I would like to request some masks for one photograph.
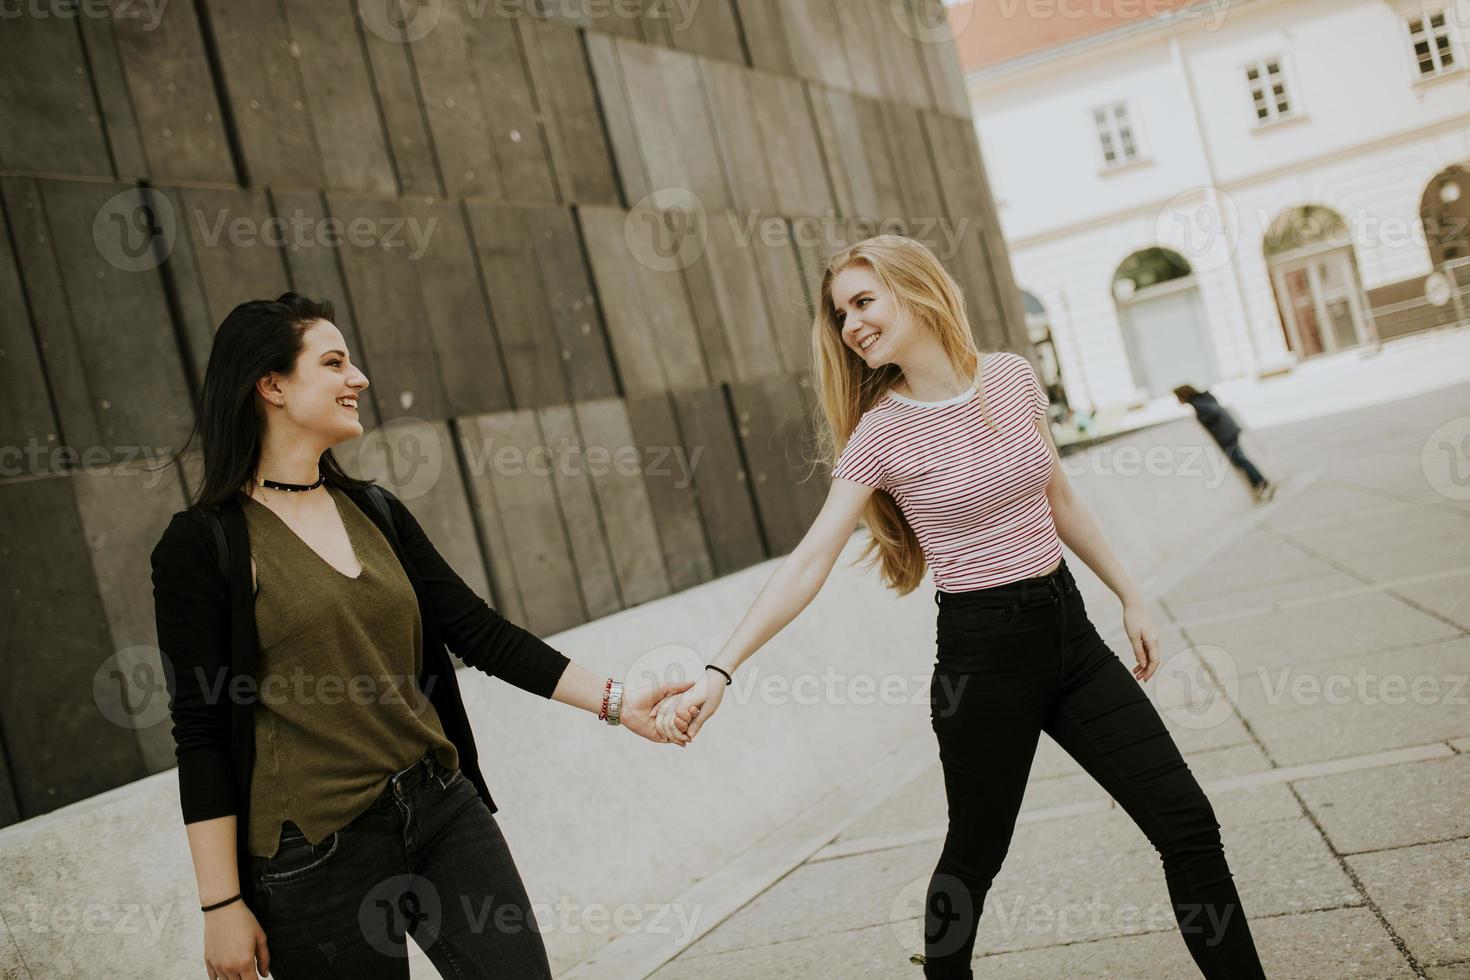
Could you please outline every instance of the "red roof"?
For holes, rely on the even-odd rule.
[[[971,0],[950,6],[948,14],[955,36],[961,67],[965,73],[1088,37],[1101,34],[1186,7],[1202,0],[1030,0]]]

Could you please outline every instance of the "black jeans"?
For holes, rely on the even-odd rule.
[[[975,938],[987,893],[1007,854],[1041,730],[1046,732],[1084,768],[1134,820],[1160,854],[1175,917],[1192,957],[1206,978],[1265,978],[1222,848],[1218,824],[1212,808],[1138,681],[1103,641],[1088,617],[1065,559],[1053,573],[975,591],[938,594],[938,660],[931,688],[931,722],[938,739],[948,805],[948,833],[925,899],[926,978],[969,978]]]
[[[428,751],[419,761],[392,776],[377,800],[344,827],[313,846],[292,821],[283,826],[278,853],[273,858],[251,857],[258,892],[257,913],[270,953],[271,976],[284,980],[408,980],[407,935],[423,948],[441,975],[450,978],[551,977],[549,963],[523,884],[493,815],[461,771],[444,769]]]

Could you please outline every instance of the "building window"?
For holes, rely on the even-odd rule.
[[[1247,66],[1246,72],[1258,123],[1264,124],[1293,116],[1294,108],[1288,89],[1287,77],[1280,59],[1268,59]]]
[[[1445,7],[1433,8],[1426,6],[1406,17],[1406,24],[1419,78],[1428,78],[1445,73],[1458,66]]]
[[[1127,104],[1122,102],[1096,109],[1093,112],[1106,167],[1120,166],[1137,160],[1139,156],[1138,144]]]

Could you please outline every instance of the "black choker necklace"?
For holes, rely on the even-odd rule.
[[[308,491],[322,485],[324,481],[324,476],[320,474],[318,480],[312,484],[306,485],[284,483],[262,478],[261,485],[267,488],[289,492],[297,492]]]

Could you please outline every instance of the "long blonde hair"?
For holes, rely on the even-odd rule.
[[[904,376],[899,366],[890,363],[873,370],[843,342],[832,290],[833,281],[843,270],[856,265],[866,265],[894,298],[898,316],[933,334],[957,371],[977,379],[983,419],[994,431],[996,427],[985,403],[980,368],[983,358],[973,339],[965,310],[962,289],[927,247],[914,239],[896,235],[880,235],[843,248],[828,259],[812,333],[813,364],[821,416],[817,424],[819,456],[833,467],[864,413]],[[884,583],[902,595],[912,592],[921,582],[927,566],[916,535],[891,496],[880,489],[871,495],[861,517],[871,536],[859,559],[876,554],[866,565],[879,564]]]

